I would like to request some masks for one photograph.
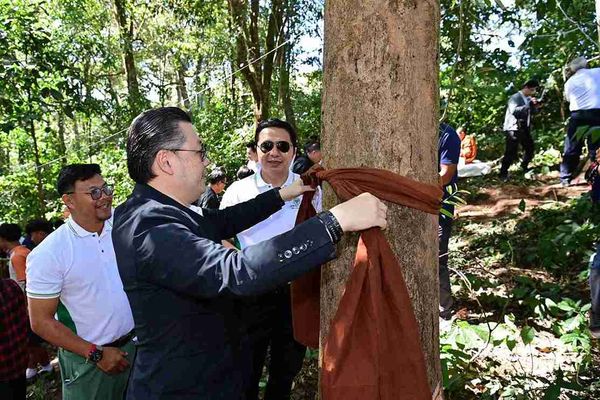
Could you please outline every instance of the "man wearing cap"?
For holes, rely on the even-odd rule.
[[[571,62],[567,69],[567,75],[571,75],[565,83],[564,92],[565,99],[570,103],[569,107],[571,112],[565,137],[563,157],[560,167],[560,178],[562,186],[569,186],[578,166],[583,146],[583,139],[578,140],[575,136],[580,127],[600,127],[600,68],[589,69],[585,57],[578,57]],[[588,156],[590,160],[594,160],[598,142],[594,143],[591,137],[587,137]]]

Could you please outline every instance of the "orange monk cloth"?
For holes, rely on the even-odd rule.
[[[429,385],[417,322],[400,266],[385,237],[378,227],[361,232],[353,268],[323,347],[321,377],[321,394],[323,400],[432,400],[432,391]],[[329,182],[340,200],[345,201],[367,191],[381,199],[433,214],[439,213],[442,190],[437,186],[420,183],[385,170],[361,168],[325,170],[317,165],[302,178]],[[320,271],[316,270],[292,282],[293,327],[296,340],[310,347],[317,348],[319,343],[320,293]],[[311,204],[313,191],[304,194],[297,220],[297,224],[315,214]],[[438,389],[434,397],[441,396]]]

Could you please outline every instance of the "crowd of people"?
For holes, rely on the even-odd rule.
[[[188,114],[172,106],[145,111],[130,123],[126,148],[128,173],[136,184],[127,200],[113,210],[114,186],[105,180],[97,164],[73,164],[62,167],[55,184],[68,216],[60,226],[38,219],[27,224],[24,237],[18,224],[0,224],[0,249],[9,256],[10,279],[0,279],[0,399],[24,399],[27,379],[52,369],[44,341],[57,348],[64,400],[105,399],[258,399],[260,380],[266,367],[265,400],[289,399],[293,381],[301,368],[306,350],[293,336],[289,282],[335,257],[335,245],[346,232],[386,226],[386,205],[368,193],[323,212],[320,188],[305,185],[299,176],[324,159],[318,139],[312,138],[300,149],[296,130],[287,122],[273,118],[257,124],[253,139],[246,146],[247,163],[236,172],[237,180],[228,186],[228,172],[219,166],[207,171],[210,161]],[[448,262],[448,248],[455,211],[451,196],[456,192],[459,166],[476,162],[477,146],[474,135],[444,123],[440,125],[438,147],[440,185],[445,189],[439,220],[439,264],[440,318],[451,319],[454,313]],[[569,65],[569,78],[564,89],[571,108],[561,169],[561,183],[572,184],[584,144],[575,136],[581,126],[600,126],[600,69],[589,69],[584,59],[578,58]],[[544,102],[534,97],[540,83],[531,79],[509,98],[504,124],[506,147],[499,174],[501,180],[510,180],[509,168],[517,160],[519,145],[525,150],[520,169],[527,172],[534,153],[531,118],[541,111]],[[592,264],[592,333],[600,337],[600,255]],[[586,174],[593,188],[593,199],[600,199],[597,144],[588,138],[588,154],[593,163]],[[302,224],[295,225],[303,192],[317,190],[312,204],[318,215]]]

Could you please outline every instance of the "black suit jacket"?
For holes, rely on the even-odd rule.
[[[295,173],[300,175],[304,173],[309,169],[315,164],[307,157],[309,156],[302,155],[297,157],[294,161],[292,165],[292,171]]]
[[[217,195],[208,185],[205,191],[200,198],[197,203],[198,206],[202,208],[213,209],[219,209],[220,201]]]
[[[132,194],[115,212],[112,236],[121,278],[132,308],[138,340],[138,350],[128,388],[127,398],[140,400],[171,399],[243,400],[243,387],[250,367],[250,359],[240,313],[238,296],[258,294],[292,280],[311,269],[335,257],[335,249],[325,228],[315,217],[286,233],[240,251],[224,248],[220,241],[252,226],[280,209],[283,203],[276,190],[268,191],[247,202],[222,210],[204,210],[203,217],[149,186],[137,184]]]

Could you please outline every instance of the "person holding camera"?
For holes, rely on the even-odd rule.
[[[527,172],[529,168],[529,163],[533,157],[534,153],[534,143],[531,134],[531,121],[532,115],[538,112],[542,104],[534,96],[540,83],[535,79],[531,79],[526,82],[519,91],[511,96],[508,102],[503,128],[506,138],[506,145],[499,175],[502,180],[508,180],[508,170],[517,157],[519,144],[522,146],[524,153],[521,165],[523,172]]]

